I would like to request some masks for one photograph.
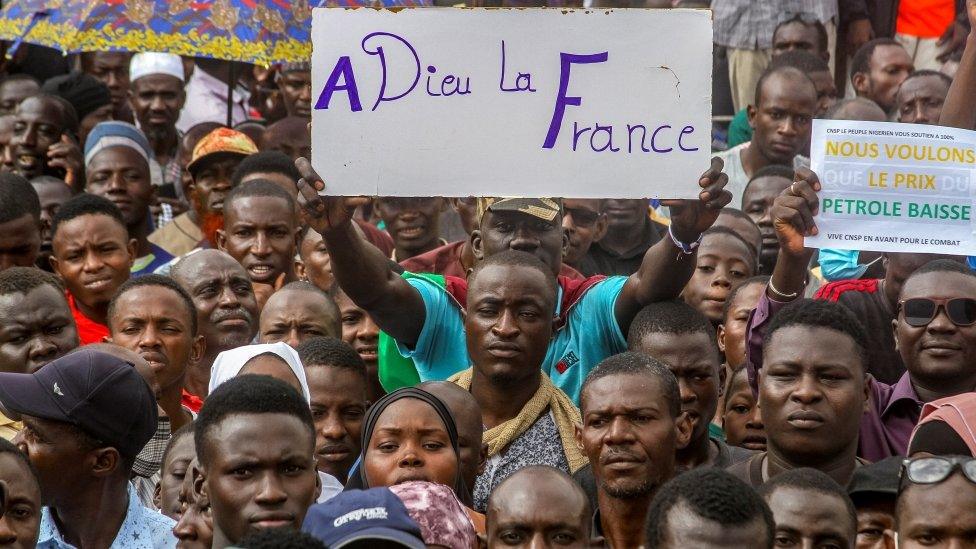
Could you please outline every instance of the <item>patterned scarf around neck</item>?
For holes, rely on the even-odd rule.
[[[575,439],[575,425],[582,423],[580,413],[568,396],[552,383],[548,376],[542,373],[540,387],[515,417],[484,432],[484,442],[488,445],[490,457],[500,453],[514,440],[526,432],[547,409],[551,411],[559,434],[564,452],[571,472],[575,472],[589,462],[577,446]],[[449,380],[464,389],[470,391],[473,375],[473,368],[469,368],[452,376]]]

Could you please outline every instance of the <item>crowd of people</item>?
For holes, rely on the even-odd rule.
[[[715,125],[716,156],[697,181],[670,182],[699,191],[697,200],[589,199],[546,197],[339,197],[310,166],[311,68],[304,62],[263,69],[160,53],[88,52],[57,75],[37,47],[27,45],[3,65],[0,104],[0,546],[58,548],[392,547],[847,548],[976,547],[976,261],[960,256],[809,249],[803,238],[817,233],[820,181],[808,163],[813,118],[976,126],[976,0],[827,1],[775,0],[756,2],[713,0],[718,83],[732,100],[731,123]]]

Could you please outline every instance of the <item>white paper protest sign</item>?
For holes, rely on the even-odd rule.
[[[709,166],[711,134],[711,16],[707,10],[641,10],[485,9],[430,8],[391,10],[323,8],[313,11],[312,102],[313,166],[326,182],[329,195],[643,197],[690,198],[699,195],[698,178]]]
[[[812,134],[811,167],[821,180],[820,212],[815,219],[820,234],[804,239],[808,247],[895,252],[940,253],[976,256],[973,216],[974,196],[974,170],[976,166],[976,132],[937,126],[876,122],[814,120]]]

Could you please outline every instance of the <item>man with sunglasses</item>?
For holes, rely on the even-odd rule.
[[[666,236],[667,228],[650,218],[648,201],[644,199],[604,199],[600,210],[606,217],[606,232],[598,239],[594,239],[593,245],[589,248],[580,263],[579,268],[585,276],[604,275],[608,276],[619,275],[628,276],[637,271],[647,250]]]
[[[587,254],[593,244],[601,240],[606,233],[608,225],[607,216],[604,211],[604,200],[596,199],[563,199],[563,211],[562,226],[569,239],[568,247],[563,256],[563,263],[579,270],[583,270],[583,264],[586,260]]]
[[[838,280],[825,285],[817,291],[815,298],[837,302],[854,312],[864,325],[867,337],[865,344],[868,356],[868,371],[876,380],[894,385],[905,373],[906,369],[896,345],[894,331],[890,328],[898,313],[898,301],[900,292],[907,278],[924,265],[936,259],[951,259],[961,262],[965,260],[959,256],[912,253],[886,253],[882,255],[883,278],[878,278]]]
[[[907,277],[900,291],[892,327],[897,348],[907,370],[892,386],[869,377],[868,387],[870,394],[868,409],[861,419],[857,456],[873,462],[895,455],[905,455],[910,437],[924,403],[976,389],[976,279],[976,275],[963,264],[944,259],[930,262]],[[820,182],[815,173],[801,168],[797,173],[797,181],[774,201],[772,214],[782,250],[768,286],[750,320],[747,335],[750,379],[755,380],[758,369],[762,367],[762,338],[773,315],[787,303],[797,298],[804,291],[806,270],[812,251],[803,247],[803,237],[816,229],[813,216],[819,205]]]
[[[896,509],[896,530],[885,532],[886,546],[902,549],[926,548],[973,547],[976,531],[976,462],[973,457],[933,456],[905,460],[901,473],[900,489]]]

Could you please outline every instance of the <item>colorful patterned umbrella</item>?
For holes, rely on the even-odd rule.
[[[301,61],[309,59],[311,49],[309,44],[311,9],[307,0],[277,0],[265,1],[243,0],[209,0],[200,2],[187,0],[10,0],[0,11],[0,39],[25,41],[59,49],[67,53],[113,50],[132,51],[162,51],[185,55],[244,61],[264,65],[282,61]]]
[[[248,62],[266,66],[274,63],[308,61],[311,56],[311,8],[321,6],[349,7],[367,5],[374,7],[410,6],[429,4],[429,0],[370,0],[367,4],[352,0],[54,0],[8,0],[0,11],[0,39],[33,43],[72,53],[84,51],[152,51]]]

